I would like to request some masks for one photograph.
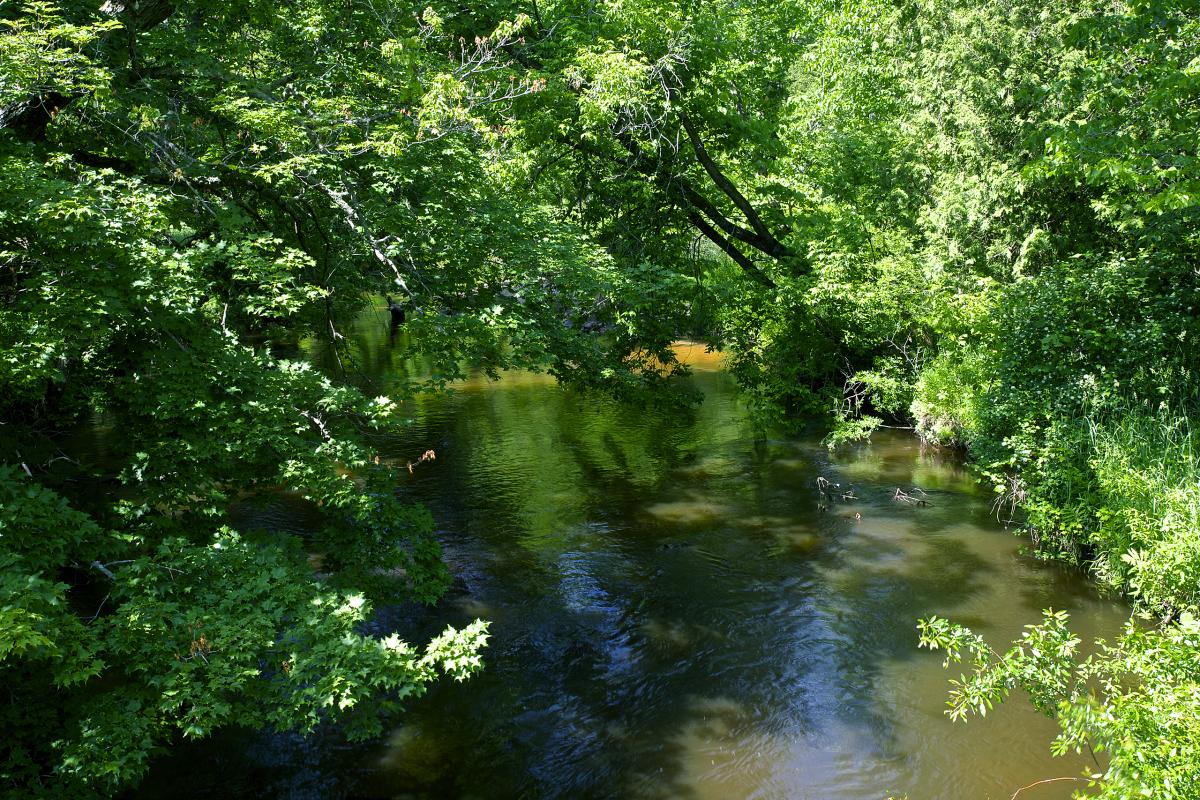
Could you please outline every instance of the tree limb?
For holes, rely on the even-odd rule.
[[[680,118],[697,158],[712,180],[742,213],[758,237],[759,242],[747,242],[768,254],[778,258],[794,256],[793,252],[779,241],[769,230],[754,207],[720,169],[709,155],[689,117],[681,111]]]
[[[731,242],[712,227],[696,210],[688,210],[688,218],[692,225],[721,249],[753,279],[766,287],[774,289],[776,285],[772,279],[768,276]]]
[[[1017,789],[1012,795],[1010,800],[1014,800],[1025,790],[1041,785],[1049,783],[1065,781],[1072,781],[1079,782],[1082,778],[1072,777],[1059,777],[1040,780]]]
[[[777,258],[783,255],[775,251],[773,247],[754,233],[732,222],[723,214],[706,198],[697,192],[686,179],[680,178],[675,180],[680,192],[690,205],[702,213],[726,234],[767,254]]]
[[[647,156],[633,138],[630,127],[618,127],[612,131],[617,140],[632,156],[627,166],[655,180],[668,195],[674,197],[685,210],[689,221],[707,238],[714,242],[756,281],[770,287],[775,287],[774,282],[740,250],[729,239],[736,239],[776,259],[795,258],[797,254],[773,235],[753,206],[711,158],[690,119],[681,110],[680,118],[697,158],[711,179],[744,215],[753,230],[734,223],[684,177],[670,174],[662,168],[661,158],[656,160]],[[677,101],[680,87],[663,85],[668,101]],[[577,143],[563,138],[564,144],[587,155],[590,151]],[[724,236],[714,228],[714,224],[724,232]]]
[[[651,163],[628,133],[618,133],[616,138],[631,154],[633,167],[644,174],[653,177],[666,192],[680,197],[688,207],[687,212],[689,221],[707,238],[712,241],[756,281],[770,288],[775,288],[776,284],[724,235],[714,229],[709,220],[727,234],[767,254],[777,258],[791,254],[784,248],[782,253],[754,233],[732,222],[706,198],[694,189],[686,178],[668,175]]]
[[[369,248],[373,256],[382,264],[388,267],[393,271],[396,284],[404,291],[409,292],[407,284],[396,261],[384,250],[382,242],[372,234],[365,219],[360,211],[353,206],[347,199],[347,193],[336,191],[322,182],[315,184],[343,213],[350,229],[358,233]]]
[[[0,128],[10,128],[31,139],[42,139],[49,123],[61,109],[84,96],[84,91],[66,95],[54,91],[34,93],[27,97],[0,108]],[[154,27],[169,18],[175,11],[173,0],[105,0],[100,9],[103,14],[122,19],[126,38]],[[113,37],[113,31],[100,38],[99,43],[102,47]],[[124,52],[127,59],[133,51],[127,48]]]

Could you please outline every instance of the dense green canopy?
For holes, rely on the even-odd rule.
[[[1200,457],[1195,434],[1200,286],[1200,9],[1186,0],[825,1],[543,0],[408,4],[394,0],[145,0],[0,3],[0,672],[10,697],[0,708],[0,783],[13,791],[105,794],[138,779],[156,748],[231,722],[305,730],[337,718],[358,736],[380,731],[380,714],[443,673],[461,679],[480,667],[483,622],[417,647],[361,634],[373,602],[435,601],[448,581],[428,514],[404,500],[404,471],[377,456],[412,392],[438,388],[470,366],[533,368],[637,402],[672,401],[670,340],[688,334],[730,351],[734,373],[765,424],[793,424],[821,413],[832,421],[831,445],[898,421],[936,445],[966,446],[997,491],[998,509],[1023,523],[1043,553],[1083,565],[1156,618],[1080,667],[1064,620],[1054,615],[999,663],[970,633],[937,619],[925,622],[925,642],[976,655],[976,673],[953,698],[955,713],[984,708],[1018,684],[1065,724],[1060,746],[1110,749],[1102,796],[1194,797],[1200,790],[1200,710],[1195,613],[1200,613]],[[349,359],[343,331],[354,313],[388,293],[398,300],[434,378],[379,398],[363,393],[347,365],[322,372],[296,355],[296,342],[317,339]],[[234,501],[282,489],[311,500],[326,526],[313,541],[234,529],[229,512]],[[105,453],[83,458],[66,442],[86,426],[113,429]]]

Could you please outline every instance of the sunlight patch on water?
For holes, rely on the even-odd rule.
[[[803,471],[812,471],[812,462],[806,459],[800,458],[777,458],[772,460],[772,466]]]
[[[730,516],[733,510],[730,506],[703,498],[695,498],[657,502],[645,508],[647,513],[664,522],[675,524],[696,524],[707,523]]]
[[[679,361],[688,366],[694,371],[718,372],[724,369],[727,361],[726,355],[720,351],[710,351],[704,343],[685,340],[679,340],[672,343],[671,347]]]
[[[699,649],[714,642],[729,642],[729,636],[711,626],[677,619],[671,620],[652,618],[645,618],[640,625],[641,633],[651,645],[658,649],[686,658],[693,658]]]
[[[684,698],[685,720],[679,730],[664,743],[664,751],[672,756],[670,772],[641,776],[633,781],[632,797],[649,799],[686,797],[698,800],[722,800],[753,797],[759,788],[770,780],[772,759],[779,751],[778,745],[757,727],[758,715],[735,698],[724,696]]]
[[[823,539],[807,525],[796,524],[773,527],[768,531],[773,540],[768,550],[774,555],[808,554],[821,546]]]
[[[385,749],[378,762],[378,767],[386,771],[395,778],[414,787],[430,786],[443,778],[451,763],[447,756],[448,746],[435,731],[427,729],[418,723],[406,723],[395,729],[390,735]]]
[[[739,461],[729,455],[719,454],[710,454],[696,462],[677,467],[673,472],[690,480],[701,481],[724,478],[741,474],[743,468]]]

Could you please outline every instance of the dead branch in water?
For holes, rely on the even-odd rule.
[[[892,499],[901,502],[911,505],[924,507],[933,505],[928,499],[927,493],[918,487],[913,487],[910,492],[906,492],[898,486],[894,491]]]
[[[1073,777],[1058,777],[1054,778],[1040,780],[1018,789],[1011,795],[1010,800],[1016,800],[1019,794],[1027,789],[1035,787],[1039,785],[1056,782],[1065,781],[1079,781],[1083,778]]]
[[[818,491],[823,498],[831,500],[835,498],[845,501],[855,500],[859,499],[854,493],[854,486],[849,486],[843,489],[841,483],[833,483],[820,475],[816,480]]]
[[[818,476],[816,483],[819,495],[818,508],[823,511],[828,509],[827,503],[836,499],[843,502],[847,502],[860,499],[854,492],[854,487],[850,486],[843,489],[840,483],[833,483],[823,476]]]
[[[408,462],[407,467],[410,474],[413,473],[413,467],[427,461],[436,460],[436,453],[432,450],[427,450],[414,462]]]

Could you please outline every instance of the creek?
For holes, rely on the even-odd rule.
[[[954,724],[944,713],[949,676],[939,655],[917,649],[916,619],[935,613],[969,625],[1000,647],[1049,607],[1067,609],[1082,639],[1115,633],[1129,613],[1121,603],[1103,598],[1076,572],[1029,558],[957,456],[922,449],[909,433],[882,430],[868,443],[829,453],[815,435],[765,435],[755,428],[718,358],[693,345],[684,349],[705,400],[691,411],[648,411],[561,388],[546,376],[522,373],[458,382],[450,394],[420,395],[407,404],[412,424],[387,442],[385,454],[403,463],[432,448],[438,459],[417,466],[402,491],[432,510],[456,585],[438,606],[380,608],[375,624],[416,642],[480,616],[493,623],[484,672],[466,683],[443,682],[409,706],[385,740],[348,746],[331,730],[309,738],[236,730],[176,749],[155,766],[139,797],[584,798],[809,798],[816,800],[1003,798],[1040,779],[1080,775],[1090,756],[1051,758],[1048,747],[1058,727],[1017,697],[980,720]],[[421,373],[421,364],[405,354],[406,333],[390,342],[380,317],[367,315],[353,333],[358,367],[380,386]],[[314,523],[311,510],[283,495],[240,511],[242,524],[303,532]],[[1061,780],[1022,791],[1021,800],[1064,798],[1083,785]],[[823,503],[815,487],[818,476],[853,489],[856,499]],[[930,504],[918,507],[893,499],[896,488],[925,490]]]

